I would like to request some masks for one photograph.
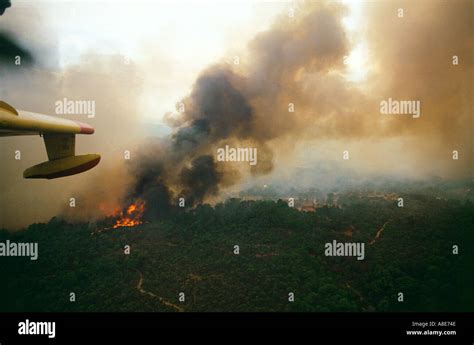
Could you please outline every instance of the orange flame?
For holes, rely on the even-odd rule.
[[[138,198],[135,202],[128,206],[126,212],[120,212],[120,216],[113,227],[113,228],[126,227],[133,227],[143,223],[141,219],[143,215],[145,204],[146,203]]]

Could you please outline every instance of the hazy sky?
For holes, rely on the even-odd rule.
[[[174,110],[176,102],[188,92],[197,75],[204,67],[221,59],[232,59],[232,50],[239,51],[256,32],[267,27],[274,16],[289,5],[285,2],[263,3],[247,1],[230,2],[206,1],[110,1],[105,0],[91,1],[76,1],[20,0],[15,2],[9,12],[21,12],[23,8],[30,12],[32,7],[37,9],[37,14],[41,21],[43,31],[51,32],[54,38],[59,67],[63,68],[79,63],[84,55],[90,54],[99,55],[117,54],[127,57],[147,73],[143,73],[143,90],[140,103],[142,116],[145,120],[157,122],[165,112]]]
[[[13,4],[0,23],[0,28],[4,27],[8,30],[14,30],[14,20],[9,18],[23,15],[32,18],[32,27],[41,25],[41,32],[51,34],[48,38],[51,51],[40,62],[61,69],[80,63],[84,55],[109,55],[118,54],[128,58],[141,69],[147,72],[142,75],[143,88],[140,98],[140,113],[144,121],[159,122],[164,113],[174,110],[176,102],[189,92],[194,80],[205,67],[217,61],[232,63],[235,56],[241,56],[248,42],[257,32],[267,29],[277,16],[294,9],[298,16],[297,3],[290,1],[219,1],[215,0],[193,1],[139,1],[89,0],[78,1],[58,0],[14,0]],[[356,1],[344,1],[349,9],[343,21],[355,45],[348,56],[346,76],[349,80],[361,81],[369,69],[366,47],[360,34],[364,3]],[[33,42],[36,37],[22,37]]]

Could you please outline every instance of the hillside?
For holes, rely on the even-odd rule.
[[[474,261],[474,207],[472,203],[438,199],[416,195],[405,195],[405,208],[398,208],[395,201],[365,197],[351,201],[341,207],[320,207],[314,212],[301,212],[282,201],[246,201],[231,199],[214,207],[205,205],[167,217],[158,222],[148,223],[128,228],[106,229],[106,223],[72,224],[54,217],[48,224],[33,224],[23,231],[14,232],[0,231],[0,241],[39,242],[39,257],[37,261],[22,257],[0,257],[2,277],[0,291],[0,311],[329,311],[474,311],[473,281]],[[325,242],[365,242],[365,258],[325,256]],[[397,302],[398,292],[404,292],[404,302]],[[452,247],[459,244],[459,255],[453,255]],[[178,301],[179,292],[185,292],[185,302]],[[290,291],[295,295],[294,303],[287,300]],[[70,292],[76,293],[76,302],[70,302]],[[123,253],[126,245],[130,245],[130,255]],[[235,245],[239,245],[239,254],[234,253]]]

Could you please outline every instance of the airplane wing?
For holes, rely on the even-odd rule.
[[[44,140],[49,160],[29,168],[24,171],[23,176],[26,178],[43,178],[50,179],[77,174],[88,170],[96,166],[100,160],[100,155],[96,154],[75,155],[75,134],[94,134],[94,129],[90,126],[83,123],[65,119],[23,111],[19,111],[7,103],[0,101],[0,136],[33,135],[41,135]]]

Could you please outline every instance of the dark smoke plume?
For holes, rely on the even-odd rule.
[[[11,7],[11,4],[10,0],[0,0],[0,15],[3,15],[7,8]]]
[[[21,149],[29,155],[20,164],[6,164],[0,172],[4,186],[0,199],[0,222],[20,226],[58,214],[60,207],[66,208],[61,213],[71,220],[95,220],[114,213],[138,198],[146,202],[144,219],[156,219],[173,213],[180,197],[185,198],[187,208],[202,202],[215,202],[255,176],[255,181],[267,183],[273,170],[283,171],[291,183],[301,182],[291,169],[311,163],[318,166],[329,160],[333,163],[317,181],[321,187],[329,174],[337,185],[347,177],[336,166],[355,170],[362,175],[368,171],[411,178],[438,176],[445,178],[472,176],[473,167],[472,124],[472,99],[473,53],[472,16],[473,4],[472,0],[416,2],[400,0],[365,3],[364,18],[356,38],[342,26],[347,8],[334,1],[307,1],[296,7],[293,19],[284,13],[265,31],[258,33],[241,53],[239,66],[220,61],[200,72],[189,94],[177,103],[176,111],[165,116],[173,134],[164,139],[145,139],[141,133],[131,134],[133,127],[139,124],[142,74],[160,77],[160,68],[144,65],[124,65],[121,57],[109,58],[99,55],[89,62],[86,56],[78,64],[56,71],[43,71],[40,66],[19,73],[8,71],[0,82],[0,95],[22,109],[54,114],[53,101],[66,96],[79,99],[96,99],[100,115],[90,123],[97,129],[93,137],[78,140],[83,152],[95,152],[99,147],[104,162],[89,173],[45,184],[21,179],[21,172],[46,154],[40,138],[4,140],[0,155],[5,162],[10,159],[12,150]],[[27,8],[28,16],[9,10],[0,21],[33,52],[38,66],[45,51],[49,62],[55,50],[54,31],[37,38],[45,28],[29,20],[37,13],[32,6]],[[419,119],[402,116],[381,116],[379,109],[380,102],[388,98],[420,100],[423,112]],[[258,148],[257,165],[216,161],[216,150],[225,146]],[[347,78],[348,66],[344,65],[344,58],[357,46],[359,38],[367,46],[368,58],[360,67],[368,73],[357,82]],[[74,209],[64,205],[71,195],[76,196],[81,206]],[[341,161],[342,150],[351,150],[351,161]],[[132,151],[132,160],[124,160],[122,154],[125,149]],[[461,158],[456,161],[451,158],[452,150],[459,150]],[[402,6],[405,10],[405,18],[399,18],[396,11]],[[452,65],[453,55],[459,56],[459,65]],[[91,11],[90,15],[100,17],[102,11]],[[294,104],[294,112],[289,112],[289,104]],[[153,40],[147,49],[157,44]]]
[[[0,32],[0,60],[4,66],[14,66],[16,56],[21,56],[21,64],[29,64],[33,63],[33,57],[31,53],[26,49],[16,42],[14,38],[10,34]]]
[[[192,204],[203,201],[204,197],[210,194],[217,194],[218,190],[218,185],[221,179],[221,174],[217,171],[213,156],[209,155],[203,155],[196,158],[191,162],[191,167],[189,168],[184,167],[180,174],[180,179],[184,188],[181,194],[188,197],[188,201]]]
[[[0,61],[3,66],[10,67],[14,66],[15,57],[20,55],[22,64],[29,64],[33,63],[33,57],[31,53],[24,47],[16,41],[13,35],[4,32],[0,32]],[[11,7],[11,3],[10,0],[0,0],[0,17],[4,14],[7,8]]]
[[[185,110],[177,114],[167,114],[168,124],[174,128],[174,132],[167,143],[158,145],[148,144],[147,150],[155,150],[159,155],[146,155],[136,161],[133,171],[136,178],[136,184],[129,195],[131,199],[139,197],[145,200],[149,208],[169,203],[176,206],[178,197],[185,197],[186,206],[192,206],[218,194],[221,187],[234,185],[242,176],[242,168],[254,175],[269,173],[273,168],[273,152],[269,143],[273,139],[292,133],[301,126],[288,120],[287,102],[292,99],[297,100],[297,95],[292,96],[287,87],[296,81],[299,72],[323,72],[342,64],[342,59],[348,48],[341,21],[344,10],[340,5],[328,3],[306,4],[301,12],[301,19],[293,23],[283,17],[268,31],[257,35],[249,45],[249,60],[254,63],[245,71],[238,71],[225,64],[217,64],[204,70],[196,81],[190,94],[178,103],[177,110],[181,107]],[[237,147],[256,147],[258,154],[257,165],[244,167],[215,161],[216,149],[227,144]]]
[[[364,153],[382,145],[369,141],[398,139],[404,156],[403,144],[420,147],[414,167],[433,165],[443,155],[441,167],[450,166],[449,156],[443,153],[457,147],[469,157],[467,133],[470,115],[469,78],[473,71],[468,62],[472,56],[471,22],[468,17],[472,10],[472,2],[461,1],[450,4],[440,1],[417,3],[403,2],[403,6],[410,15],[404,22],[396,16],[396,5],[384,2],[368,4],[369,19],[367,36],[373,65],[380,68],[370,75],[363,88],[346,80],[341,74],[344,70],[343,60],[350,52],[350,42],[341,21],[347,10],[340,3],[322,2],[307,2],[298,8],[295,19],[282,15],[270,29],[257,35],[249,42],[247,55],[243,57],[243,66],[216,64],[203,71],[196,81],[190,94],[177,104],[178,114],[167,114],[166,118],[174,133],[164,147],[149,145],[148,150],[162,153],[135,162],[139,168],[135,169],[136,185],[141,186],[145,181],[150,191],[158,186],[170,192],[166,196],[173,206],[178,196],[186,197],[186,206],[192,206],[216,195],[221,188],[234,185],[248,173],[255,175],[267,174],[273,170],[275,153],[290,152],[287,147],[301,140],[340,140],[347,145],[348,140],[365,141]],[[379,111],[379,102],[389,97],[404,99],[421,99],[424,113],[420,120],[411,121],[398,117],[382,117]],[[258,151],[258,164],[252,167],[215,161],[216,149],[227,144],[242,147],[256,147]],[[466,63],[453,69],[445,48],[462,56]],[[462,175],[473,161],[467,158],[455,168]],[[455,109],[457,121],[445,115]],[[297,109],[293,114],[287,110],[291,102]],[[393,145],[386,144],[386,149],[394,151]],[[141,196],[147,199],[150,193],[144,192]],[[149,169],[159,165],[159,171]],[[432,149],[427,149],[427,143],[431,143]]]

